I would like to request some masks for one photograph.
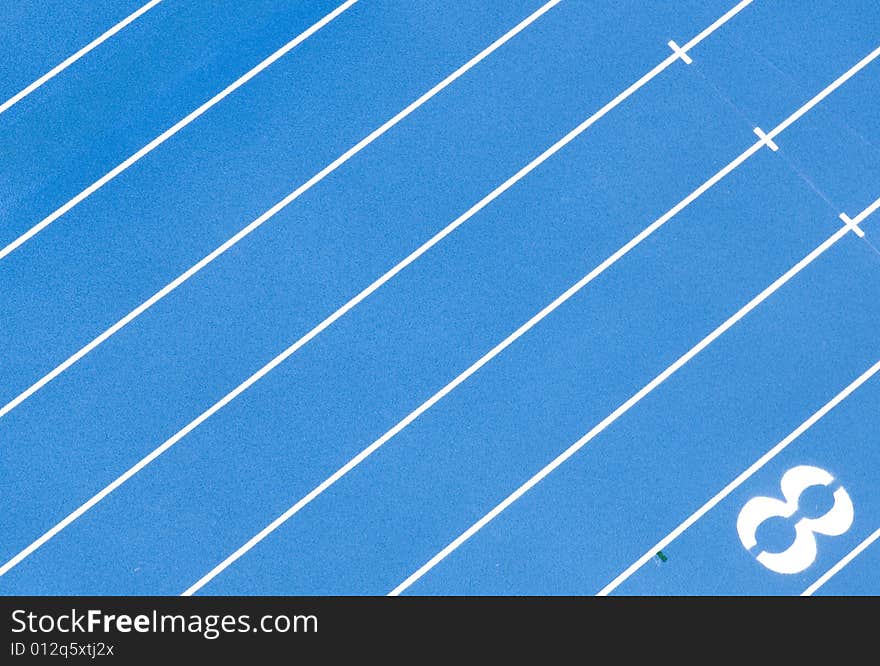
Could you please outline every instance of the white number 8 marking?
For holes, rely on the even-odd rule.
[[[817,554],[816,534],[839,536],[849,530],[854,518],[854,508],[848,493],[841,486],[833,494],[834,504],[828,512],[816,519],[802,518],[795,524],[796,538],[789,548],[779,553],[762,551],[756,559],[769,570],[782,574],[794,574],[806,570],[814,561]],[[756,533],[761,524],[773,517],[789,518],[798,510],[800,497],[807,488],[818,485],[829,486],[834,480],[834,476],[819,468],[805,465],[792,468],[783,475],[780,486],[785,501],[763,496],[751,499],[743,506],[737,521],[737,531],[742,544],[749,550],[757,545]]]

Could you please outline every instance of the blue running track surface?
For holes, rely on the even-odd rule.
[[[830,0],[490,1],[161,0],[0,114],[0,301],[0,594],[502,594],[880,594],[880,70],[880,3]],[[137,0],[6,1],[0,8],[0,104],[146,4]],[[868,539],[867,547],[821,582],[821,577]]]

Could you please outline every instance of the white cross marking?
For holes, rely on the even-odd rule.
[[[773,151],[778,151],[778,146],[760,127],[755,127],[754,132],[763,142],[766,145]]]
[[[681,47],[674,41],[670,40],[668,43],[668,45],[685,63],[690,65],[693,61],[687,54],[685,50]]]
[[[845,213],[840,213],[839,217],[844,223],[848,227],[858,236],[863,238],[865,235],[864,231],[858,226],[858,222],[852,219]]]

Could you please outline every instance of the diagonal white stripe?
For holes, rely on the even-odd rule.
[[[880,197],[871,204],[851,220],[854,225],[858,225],[879,209],[880,209]]]
[[[73,64],[136,20],[141,16],[160,3],[163,0],[151,0],[88,44],[67,58],[0,105],[0,115]]]
[[[826,572],[803,592],[800,596],[811,596],[819,589],[869,547],[880,538],[880,527],[857,546]]]

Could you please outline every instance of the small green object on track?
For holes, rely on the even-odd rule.
[[[660,562],[666,562],[668,559],[666,555],[664,554],[662,550],[656,553],[657,557],[662,561]]]

